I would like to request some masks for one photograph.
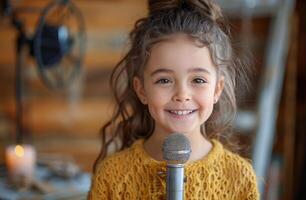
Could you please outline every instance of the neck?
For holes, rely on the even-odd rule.
[[[191,146],[192,153],[191,154],[188,162],[191,162],[199,160],[206,156],[212,148],[212,144],[201,134],[196,134],[192,136],[194,137],[187,136],[190,142]],[[152,134],[152,135],[149,139],[145,141],[144,146],[145,151],[154,159],[158,161],[163,161],[162,145],[165,138],[166,137],[157,137],[157,134]]]

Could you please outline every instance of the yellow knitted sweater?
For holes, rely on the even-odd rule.
[[[115,200],[154,200],[165,199],[166,183],[165,179],[166,163],[157,161],[151,158],[145,151],[143,147],[143,140],[137,140],[130,148],[112,155],[103,160],[99,165],[97,171],[93,177],[91,189],[87,199],[98,200],[110,199]],[[223,148],[222,144],[215,140],[212,140],[213,147],[211,151],[201,160],[185,164],[185,175],[187,178],[185,185],[185,200],[192,200],[250,200],[259,199],[259,194],[257,189],[256,178],[252,167],[247,161],[235,154]]]

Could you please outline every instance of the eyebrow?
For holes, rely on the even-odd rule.
[[[164,68],[159,68],[161,69],[157,69],[153,71],[150,75],[153,76],[156,74],[161,73],[174,73],[174,71],[170,69]],[[187,71],[188,73],[193,72],[203,72],[207,74],[210,74],[210,71],[206,70],[208,69],[198,67],[196,68],[187,69],[189,70]]]

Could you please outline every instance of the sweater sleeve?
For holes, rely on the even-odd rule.
[[[246,200],[258,200],[260,199],[259,194],[258,188],[256,183],[256,179],[255,181],[250,182],[250,186],[248,191],[247,192],[246,196]]]
[[[255,172],[252,166],[251,165],[247,165],[247,169],[245,179],[246,177],[246,183],[245,192],[246,200],[259,200],[260,198],[259,192],[257,184],[257,180]]]
[[[105,173],[104,174],[105,170],[103,166],[104,165],[100,165],[98,170],[97,171],[93,176],[92,181],[91,188],[88,194],[88,200],[99,200],[110,199],[109,188],[109,184],[107,181],[111,177],[107,177],[108,175],[109,174]]]

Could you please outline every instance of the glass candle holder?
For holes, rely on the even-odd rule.
[[[6,148],[6,162],[8,170],[9,176],[9,178],[15,185],[25,187],[30,185],[34,177],[35,170],[36,164],[36,151],[34,147],[30,145],[11,145]]]

